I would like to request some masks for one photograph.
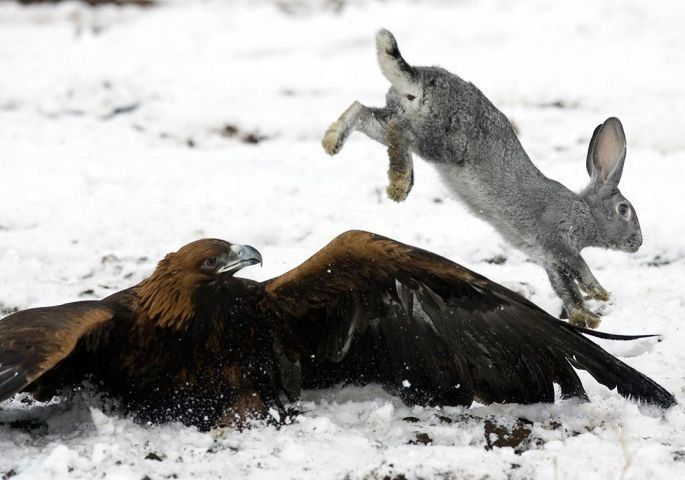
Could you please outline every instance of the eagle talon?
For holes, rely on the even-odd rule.
[[[213,440],[224,440],[228,438],[231,434],[239,430],[235,428],[228,426],[217,426],[210,430],[209,434]]]

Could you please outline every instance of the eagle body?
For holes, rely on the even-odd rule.
[[[255,306],[262,289],[259,283],[243,279],[234,281],[202,286],[195,292],[194,313],[174,328],[160,326],[141,310],[141,300],[134,288],[120,292],[99,302],[110,306],[115,313],[110,323],[81,338],[71,354],[25,389],[41,400],[47,400],[81,384],[85,378],[119,401],[124,409],[143,422],[179,421],[205,429],[224,422],[231,423],[232,419],[222,417],[233,413],[229,406],[242,401],[251,414],[264,414],[263,405],[270,403],[279,404],[274,379],[274,357],[270,342],[274,334],[266,322],[253,321],[266,318],[255,314]],[[36,312],[28,310],[17,321]],[[265,399],[253,396],[259,390]]]
[[[556,319],[519,295],[438,255],[371,233],[356,231],[343,233],[300,266],[264,283],[234,277],[238,269],[262,261],[257,250],[215,239],[198,240],[163,258],[152,275],[137,285],[99,301],[80,302],[21,311],[0,320],[0,401],[19,391],[30,391],[39,399],[49,398],[92,377],[97,387],[119,399],[123,407],[143,422],[179,421],[204,429],[226,425],[241,425],[251,417],[265,418],[271,408],[283,412],[282,397],[294,400],[303,388],[320,388],[342,383],[378,383],[410,403],[429,405],[470,405],[473,401],[515,403],[553,402],[556,383],[564,397],[588,398],[575,369],[585,369],[601,383],[630,398],[667,407],[675,403],[674,397],[660,385],[607,353],[584,335],[625,340],[634,338],[584,330]]]

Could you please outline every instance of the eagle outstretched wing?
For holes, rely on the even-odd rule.
[[[324,386],[343,381],[357,383],[379,382],[413,403],[453,405],[469,405],[475,398],[483,403],[500,402],[530,403],[554,401],[554,384],[559,385],[562,395],[586,398],[586,393],[573,367],[586,370],[599,382],[624,396],[665,407],[675,404],[675,398],[658,384],[611,355],[582,334],[624,340],[640,337],[614,335],[586,330],[558,320],[519,295],[471,271],[437,255],[368,232],[352,231],[339,236],[303,264],[281,276],[264,283],[266,295],[260,307],[280,319],[283,330],[281,344],[292,365],[298,364],[303,387]],[[286,391],[299,389],[298,381],[288,374],[284,387]]]
[[[101,301],[81,301],[58,306],[29,309],[12,314],[0,320],[0,402],[25,388],[70,355],[81,339],[113,319],[116,310],[113,305]]]

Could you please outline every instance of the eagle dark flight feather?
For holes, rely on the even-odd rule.
[[[345,232],[299,267],[265,283],[233,277],[240,268],[262,260],[253,248],[212,239],[196,241],[165,257],[151,276],[139,284],[104,299],[22,311],[0,320],[0,401],[19,391],[28,391],[44,399],[91,376],[143,420],[177,420],[203,428],[241,422],[246,416],[265,416],[269,408],[281,409],[280,393],[294,399],[302,388],[316,388],[342,382],[366,383],[377,382],[400,394],[406,401],[424,404],[467,405],[473,401],[529,403],[554,400],[554,383],[559,385],[564,396],[587,397],[574,368],[585,369],[601,383],[625,396],[666,407],[675,403],[673,396],[656,383],[604,351],[582,334],[618,339],[640,338],[590,332],[554,319],[532,303],[492,281],[434,254],[368,232]]]
[[[529,403],[554,400],[554,384],[559,384],[563,396],[586,397],[585,391],[573,367],[586,370],[599,382],[625,396],[664,406],[674,404],[673,396],[653,381],[617,359],[582,334],[625,340],[638,336],[619,336],[586,330],[555,319],[521,296],[463,267],[432,253],[367,232],[348,232],[340,236],[299,267],[265,284],[266,305],[282,314],[304,354],[300,358],[304,387],[317,387],[343,381],[357,383],[380,382],[411,402],[450,405],[469,405],[475,398],[484,403],[499,402]]]
[[[18,312],[0,321],[0,400],[21,390],[63,360],[73,351],[80,339],[104,324],[112,320],[114,310],[105,303],[96,301],[83,301],[59,306],[30,309]]]

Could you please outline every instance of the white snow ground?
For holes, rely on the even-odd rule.
[[[529,154],[544,172],[578,190],[587,180],[583,162],[592,128],[611,115],[622,118],[630,147],[621,190],[637,207],[646,243],[636,255],[588,249],[584,256],[614,299],[604,310],[603,330],[622,333],[662,333],[661,341],[645,340],[624,344],[602,342],[610,351],[665,386],[685,404],[685,332],[681,326],[685,309],[685,223],[683,216],[685,157],[685,3],[665,0],[579,1],[575,2],[441,1],[364,2],[339,0],[173,1],[153,9],[87,7],[74,3],[26,8],[7,1],[0,3],[0,308],[5,310],[100,297],[141,280],[164,254],[198,237],[215,236],[256,246],[265,257],[264,269],[248,269],[244,275],[264,280],[298,264],[336,235],[350,228],[368,229],[437,252],[506,284],[527,290],[534,301],[556,315],[561,307],[542,272],[451,199],[430,166],[416,160],[416,185],[407,201],[398,206],[384,197],[387,163],[383,147],[357,134],[337,158],[326,157],[319,144],[322,131],[354,100],[382,105],[387,84],[375,64],[373,35],[380,26],[393,30],[408,61],[418,64],[439,64],[475,83],[516,123]],[[0,478],[105,478],[109,479],[222,478],[364,479],[685,478],[685,408],[677,405],[666,412],[638,406],[584,377],[592,403],[561,402],[554,405],[475,406],[471,408],[411,408],[374,387],[309,392],[298,406],[307,412],[284,428],[262,427],[217,438],[180,425],[140,426],[97,403],[92,409],[78,399],[71,404],[27,405],[20,396],[0,405]],[[527,439],[518,447],[486,448],[501,426],[512,430],[520,417],[517,432]],[[256,145],[243,141],[251,135],[267,137]],[[220,134],[227,125],[239,129],[233,137]],[[487,263],[497,255],[507,258],[504,264]]]

